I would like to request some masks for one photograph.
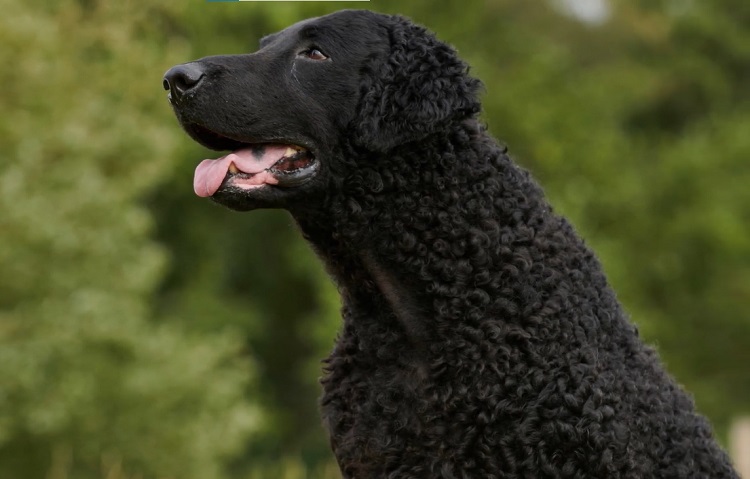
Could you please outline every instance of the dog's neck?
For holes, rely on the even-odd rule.
[[[302,231],[322,259],[339,288],[344,305],[345,333],[347,328],[361,340],[360,345],[382,353],[384,342],[390,341],[389,350],[410,349],[416,354],[462,361],[465,350],[455,342],[469,330],[523,342],[543,333],[551,341],[565,341],[565,329],[558,322],[538,324],[539,319],[567,306],[564,298],[575,297],[596,309],[617,310],[619,314],[606,316],[595,330],[604,336],[619,336],[628,323],[622,320],[621,311],[597,260],[566,220],[554,214],[531,176],[512,162],[503,147],[481,129],[464,128],[434,139],[434,143],[420,141],[419,150],[406,147],[387,157],[376,157],[348,177],[327,204],[328,211],[315,215],[294,214]]]
[[[305,236],[325,263],[346,304],[362,304],[375,301],[386,302],[373,310],[392,312],[412,344],[435,343],[465,322],[479,323],[489,315],[514,321],[520,309],[543,296],[524,264],[533,254],[537,263],[542,256],[557,253],[535,249],[535,239],[546,238],[539,244],[564,244],[586,251],[566,222],[553,215],[540,190],[527,173],[514,165],[500,146],[481,129],[469,125],[434,139],[433,144],[421,141],[418,150],[406,146],[387,156],[374,156],[369,163],[345,179],[339,192],[329,199],[327,211],[316,214],[292,212]],[[469,141],[467,135],[480,136]]]

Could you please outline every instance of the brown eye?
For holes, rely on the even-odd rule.
[[[316,48],[311,48],[302,52],[302,56],[303,55],[310,59],[315,60],[326,60],[328,57],[318,49]]]

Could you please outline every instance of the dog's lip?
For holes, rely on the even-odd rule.
[[[292,170],[282,170],[276,169],[274,165],[261,172],[252,174],[247,174],[236,168],[230,168],[216,192],[218,192],[228,187],[235,187],[247,192],[258,189],[265,188],[274,188],[279,190],[292,189],[303,185],[313,178],[319,171],[320,164],[316,159],[311,157],[309,163],[302,167]]]
[[[241,184],[243,180],[248,180],[258,175],[269,175],[267,182],[247,189],[268,186],[283,188],[291,188],[299,186],[305,183],[318,173],[319,167],[319,163],[315,157],[307,150],[303,148],[298,148],[296,154],[283,157],[262,171],[255,173],[247,173],[236,166],[234,162],[230,163],[222,185],[235,184]],[[282,167],[286,164],[296,161],[303,161],[306,163],[295,168]],[[294,147],[287,147],[288,150],[293,150],[297,148]]]
[[[200,123],[194,122],[183,122],[183,127],[196,142],[209,149],[216,151],[232,151],[264,144],[287,144],[308,151],[313,157],[317,157],[317,152],[315,146],[305,139],[302,138],[293,140],[279,136],[249,136],[223,132],[219,132]]]

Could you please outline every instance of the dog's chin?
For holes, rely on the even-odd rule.
[[[281,188],[271,185],[265,185],[250,189],[247,189],[225,183],[209,198],[214,202],[235,211],[244,212],[259,209],[294,209],[298,206],[306,204],[311,196],[311,188],[307,185],[303,185],[293,188]]]
[[[251,192],[242,189],[234,186],[222,186],[210,199],[216,203],[235,211],[244,212],[259,209],[273,209],[284,208],[288,203],[286,195],[278,191],[274,191],[273,187],[267,186],[260,187]]]

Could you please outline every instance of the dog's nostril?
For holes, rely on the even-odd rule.
[[[194,63],[189,63],[176,66],[167,71],[163,80],[163,86],[166,90],[170,90],[173,98],[178,99],[198,84],[205,74],[200,64]]]

